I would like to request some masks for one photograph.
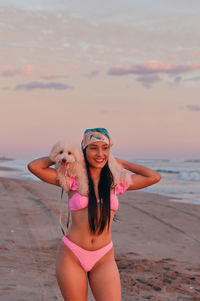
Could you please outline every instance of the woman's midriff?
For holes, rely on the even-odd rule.
[[[72,221],[71,225],[66,234],[66,237],[76,244],[80,247],[90,251],[95,250],[97,250],[107,245],[111,240],[111,226],[114,215],[114,211],[111,211],[109,232],[106,226],[105,230],[99,235],[91,233],[89,229],[88,218],[88,208],[84,209],[71,212],[72,217]]]

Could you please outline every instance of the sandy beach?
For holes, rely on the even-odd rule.
[[[200,219],[200,205],[195,205],[171,202],[167,197],[157,194],[140,191],[129,191],[120,197],[120,207],[117,213],[118,221],[113,223],[112,230],[112,236],[115,248],[115,256],[119,268],[122,286],[122,301],[136,300],[173,301],[200,300],[200,233],[199,229]],[[0,300],[5,301],[44,301],[63,300],[56,282],[55,273],[55,256],[58,245],[62,237],[58,221],[60,206],[66,212],[66,201],[60,198],[61,191],[58,187],[37,181],[11,179],[7,178],[0,178],[1,220],[1,287]],[[89,289],[88,300],[94,300]]]

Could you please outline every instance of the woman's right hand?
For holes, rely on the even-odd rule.
[[[50,157],[41,157],[43,158],[39,158],[30,162],[27,166],[30,172],[32,172],[35,176],[44,181],[50,184],[60,186],[57,177],[56,169],[48,167],[56,163],[54,162],[53,162],[48,158]]]

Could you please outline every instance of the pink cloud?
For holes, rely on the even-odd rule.
[[[33,65],[29,64],[26,65],[20,68],[16,68],[13,66],[9,64],[6,64],[2,66],[2,70],[1,75],[4,76],[11,77],[19,75],[28,76],[29,76],[34,72],[34,68]]]
[[[22,67],[20,71],[22,75],[29,76],[30,75],[34,72],[34,68],[33,65],[29,64],[25,65],[24,67]]]
[[[109,70],[108,73],[109,75],[118,76],[132,74],[144,74],[157,73],[176,74],[183,73],[195,70],[200,70],[200,63],[196,64],[192,63],[184,64],[166,64],[162,62],[154,60],[153,60],[143,64],[134,65],[130,67],[124,67],[120,65],[117,65]]]
[[[172,70],[173,69],[173,65],[169,64],[165,64],[161,62],[153,60],[148,62],[143,66],[144,70],[149,71],[155,72],[162,71],[160,72]]]
[[[170,64],[164,63],[160,61],[153,60],[144,64],[140,64],[134,65],[130,67],[126,67],[119,65],[117,65],[109,70],[107,74],[111,76],[123,76],[133,74],[131,75],[136,75],[136,80],[142,82],[142,84],[146,87],[150,87],[150,85],[154,82],[160,81],[162,79],[160,76],[161,74],[171,76],[176,83],[177,83],[177,77],[181,82],[181,75],[195,71],[199,71],[200,69],[200,63],[193,63],[189,62],[186,64]],[[164,81],[164,76],[163,79]]]
[[[15,69],[12,65],[8,64],[6,64],[2,66],[2,70],[1,75],[4,76],[15,76],[17,73],[17,69]]]

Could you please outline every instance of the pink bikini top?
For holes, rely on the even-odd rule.
[[[82,195],[76,190],[78,190],[78,186],[77,183],[76,178],[72,177],[70,177],[70,181],[69,186],[70,190],[73,190],[78,192],[74,194],[69,200],[69,207],[70,211],[80,210],[85,208],[88,207],[88,196],[84,196]],[[115,211],[118,209],[119,205],[117,194],[121,194],[128,189],[128,186],[126,186],[122,184],[117,184],[115,187],[115,189],[114,193],[111,193],[110,198],[110,209],[114,211]],[[97,200],[97,203],[99,203],[99,200]]]

